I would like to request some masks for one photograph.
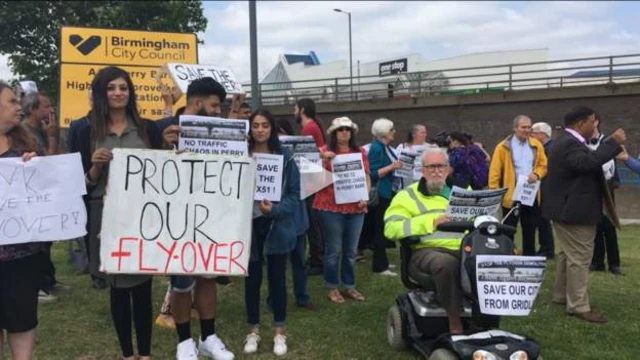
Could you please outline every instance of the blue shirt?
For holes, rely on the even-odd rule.
[[[512,153],[514,166],[516,175],[522,175],[526,177],[533,171],[533,162],[534,156],[533,151],[528,141],[521,142],[516,136],[512,136],[511,143]]]

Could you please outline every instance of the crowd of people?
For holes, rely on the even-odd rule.
[[[590,322],[605,323],[607,318],[590,307],[587,289],[588,270],[603,270],[606,251],[610,273],[621,274],[616,234],[617,219],[612,201],[616,182],[615,157],[639,173],[640,163],[624,150],[625,134],[621,129],[606,137],[599,131],[602,120],[593,110],[579,106],[565,115],[564,128],[554,141],[550,125],[520,114],[513,121],[513,133],[496,145],[493,155],[464,132],[441,133],[429,142],[426,124],[414,124],[403,143],[393,148],[398,139],[395,122],[384,118],[373,121],[370,144],[360,146],[357,135],[363,131],[350,117],[337,117],[325,127],[317,116],[315,103],[308,98],[297,101],[293,114],[302,134],[313,137],[325,170],[332,171],[331,160],[341,154],[359,154],[364,165],[369,199],[338,205],[333,183],[305,199],[300,199],[301,176],[292,153],[281,145],[278,135],[294,135],[292,124],[262,108],[256,110],[234,97],[227,118],[249,121],[248,147],[250,154],[281,154],[284,158],[282,201],[255,201],[248,275],[243,281],[248,333],[244,340],[244,353],[257,353],[260,342],[260,291],[265,263],[273,331],[272,352],[277,355],[286,355],[287,286],[286,281],[287,262],[291,261],[296,306],[312,311],[317,311],[307,292],[307,276],[322,275],[328,300],[337,306],[348,300],[363,302],[367,297],[356,289],[356,262],[366,261],[365,251],[372,250],[371,272],[384,277],[398,276],[386,253],[396,240],[413,235],[423,236],[411,260],[411,271],[427,273],[434,277],[440,302],[447,311],[451,333],[463,332],[460,318],[459,257],[460,238],[437,231],[437,225],[451,220],[444,214],[453,185],[474,190],[508,188],[501,207],[505,214],[518,204],[520,212],[507,223],[522,225],[522,255],[558,256],[553,301],[565,305],[567,313]],[[223,86],[210,77],[194,80],[187,89],[186,106],[173,112],[171,95],[162,94],[167,103],[166,118],[155,122],[139,117],[135,88],[129,74],[119,67],[106,67],[98,72],[92,82],[90,94],[91,109],[85,117],[72,122],[68,135],[68,151],[81,153],[87,191],[88,233],[85,240],[92,286],[96,289],[109,288],[111,316],[123,359],[150,359],[153,318],[151,275],[106,274],[100,271],[100,232],[106,185],[113,148],[173,150],[177,145],[180,130],[179,115],[222,116],[221,106],[228,96]],[[67,287],[57,281],[48,243],[29,243],[21,245],[0,245],[0,328],[5,330],[13,359],[29,359],[34,350],[38,302],[53,298],[51,293]],[[197,359],[198,355],[220,360],[234,359],[234,354],[226,348],[216,329],[217,287],[236,280],[222,277],[172,275],[162,312],[177,333],[176,357],[180,360]],[[25,95],[20,104],[10,87],[0,82],[0,158],[21,157],[23,161],[58,153],[57,129],[50,101],[43,93]],[[519,175],[531,183],[542,180],[542,186],[532,207],[519,204],[512,198]],[[404,152],[416,155],[412,176],[398,176]],[[201,330],[196,343],[191,335],[191,316],[195,309]],[[135,327],[136,347],[132,338],[132,323]],[[536,231],[541,246],[536,251]]]

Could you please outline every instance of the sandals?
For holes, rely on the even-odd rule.
[[[337,289],[333,289],[335,290],[330,290],[328,294],[328,299],[333,302],[339,304],[341,304],[345,302],[345,300]]]
[[[353,288],[351,288],[344,291],[344,296],[356,301],[360,302],[365,301],[365,297],[355,289]]]

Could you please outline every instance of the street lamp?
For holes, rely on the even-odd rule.
[[[350,12],[341,10],[342,9],[333,9],[333,11],[340,13],[348,14],[349,39],[349,54],[350,76],[350,95],[352,101],[353,99],[353,74],[352,53],[352,42],[351,21],[351,14]]]

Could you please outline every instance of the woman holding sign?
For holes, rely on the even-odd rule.
[[[86,182],[89,201],[90,270],[93,276],[101,276],[98,271],[100,242],[99,238],[109,164],[113,157],[111,150],[117,148],[161,149],[163,144],[162,134],[155,123],[141,118],[138,111],[134,86],[128,73],[123,69],[116,67],[105,67],[97,73],[91,85],[93,108],[89,121],[79,129],[77,138],[80,142],[79,147],[86,175]],[[135,324],[139,359],[150,359],[152,320],[152,281],[150,275],[112,275],[107,278],[110,286],[110,302],[112,318],[124,359],[134,359],[131,325],[132,317]]]
[[[362,200],[344,203],[337,200],[336,184],[332,184],[316,194],[313,205],[314,209],[318,210],[325,242],[324,261],[324,276],[325,286],[329,289],[328,298],[333,302],[339,304],[344,303],[343,295],[356,301],[364,301],[365,297],[355,289],[355,264],[358,241],[367,209],[366,192]],[[320,149],[323,165],[328,171],[336,172],[331,161],[342,155],[351,154],[359,154],[364,168],[364,180],[366,187],[367,193],[369,186],[369,167],[366,152],[357,145],[355,136],[359,127],[347,117],[342,117],[333,120],[331,125],[327,131],[329,135],[329,143]],[[342,295],[338,289],[341,283],[345,289]],[[354,184],[354,189],[359,185]]]
[[[3,331],[7,330],[9,344],[13,359],[26,360],[30,359],[35,345],[37,320],[38,293],[40,282],[40,265],[43,260],[44,244],[35,242],[10,245],[4,245],[0,236],[0,359],[3,359]],[[37,146],[36,138],[20,125],[21,107],[10,87],[4,83],[0,82],[0,158],[22,157],[22,161],[27,161],[34,157]]]
[[[260,338],[258,329],[260,320],[260,289],[262,281],[262,269],[264,254],[267,261],[267,277],[272,306],[274,331],[273,348],[274,354],[279,356],[287,354],[286,338],[284,331],[287,304],[286,275],[287,257],[297,244],[296,228],[293,220],[294,212],[298,209],[300,186],[300,174],[291,153],[281,147],[275,120],[272,114],[267,110],[259,109],[249,118],[250,126],[249,150],[252,155],[269,154],[283,156],[282,180],[281,189],[281,201],[275,202],[265,199],[254,202],[253,229],[248,275],[245,281],[245,303],[248,323],[251,329],[245,340],[244,353],[253,353],[257,351]]]

